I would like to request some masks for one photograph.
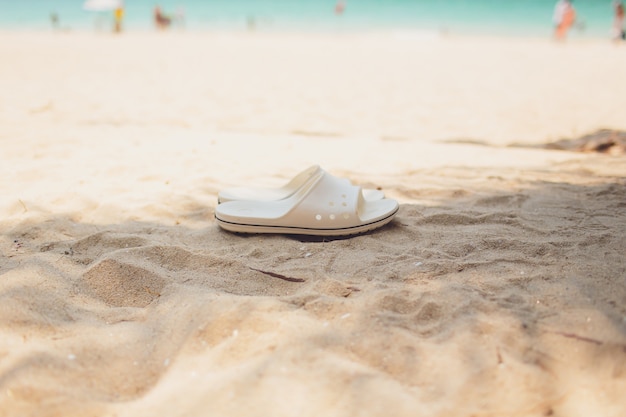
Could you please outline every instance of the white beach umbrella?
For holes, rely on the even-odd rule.
[[[83,9],[90,11],[109,11],[114,10],[118,8],[123,7],[123,0],[86,0],[83,4]]]

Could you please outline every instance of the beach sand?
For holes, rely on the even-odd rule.
[[[555,43],[542,39],[421,38],[407,34],[349,34],[127,33],[120,36],[83,33],[48,34],[0,32],[0,292],[0,416],[604,416],[626,416],[626,158],[617,138],[626,131],[626,49],[606,42]],[[378,231],[346,239],[323,239],[278,235],[237,235],[220,230],[213,217],[218,190],[238,185],[278,186],[312,164],[398,200],[401,209],[392,223]]]

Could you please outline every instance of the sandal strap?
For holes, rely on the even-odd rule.
[[[301,189],[294,197],[300,199],[282,219],[283,224],[298,225],[308,224],[311,228],[322,229],[331,229],[352,227],[359,224],[360,220],[358,211],[363,202],[361,187],[352,185],[349,180],[336,177],[324,171],[317,181],[313,181],[308,188]]]

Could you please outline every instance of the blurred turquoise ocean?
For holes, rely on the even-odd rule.
[[[152,11],[157,4],[167,13],[184,15],[184,31],[242,30],[253,29],[259,31],[316,31],[320,32],[353,31],[398,31],[417,35],[445,33],[460,35],[489,35],[535,37],[550,37],[552,30],[552,15],[555,1],[549,0],[346,0],[344,14],[335,15],[336,0],[158,0],[125,0],[125,30],[134,31],[153,30]],[[84,0],[0,0],[0,30],[52,30],[51,14],[56,14],[63,29],[74,31],[86,31],[107,25],[112,13],[87,11],[82,8]],[[571,38],[609,38],[612,18],[611,0],[573,0],[579,16],[579,26],[571,32]]]

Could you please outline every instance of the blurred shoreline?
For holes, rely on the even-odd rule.
[[[340,13],[335,11],[335,1],[262,0],[212,1],[187,0],[183,2],[165,0],[159,4],[165,16],[172,21],[171,29],[191,31],[244,31],[251,30],[265,32],[358,32],[367,31],[386,32],[398,30],[412,32],[445,33],[457,36],[551,37],[553,26],[552,19],[554,3],[541,0],[513,0],[501,4],[486,0],[469,2],[462,0],[450,0],[435,2],[425,0],[380,2],[371,0],[347,3]],[[21,2],[7,2],[0,18],[0,30],[46,30],[54,27],[68,31],[91,31],[97,26],[105,30],[113,26],[113,10],[96,12],[84,10],[80,1],[58,0],[46,2],[45,6],[31,0]],[[577,22],[570,35],[572,39],[610,39],[611,33],[612,9],[609,1],[577,4]],[[139,31],[155,29],[153,16],[156,3],[146,0],[134,0],[126,3],[122,23],[125,31]]]
[[[60,36],[71,36],[88,37],[92,36],[117,38],[132,37],[154,37],[155,39],[172,37],[203,37],[207,36],[232,37],[282,38],[297,37],[313,39],[337,38],[350,39],[362,38],[403,41],[455,40],[523,43],[527,42],[553,44],[559,47],[569,44],[591,44],[608,45],[614,48],[626,47],[626,43],[616,43],[605,37],[572,37],[564,42],[555,42],[549,32],[544,36],[540,34],[525,35],[515,34],[462,33],[445,30],[400,29],[366,29],[334,30],[298,29],[265,29],[255,30],[231,28],[209,28],[189,30],[185,29],[175,29],[164,31],[158,31],[150,28],[142,29],[125,29],[120,34],[108,29],[99,30],[89,29],[35,29],[31,28],[17,29],[0,28],[0,36],[14,37]]]

